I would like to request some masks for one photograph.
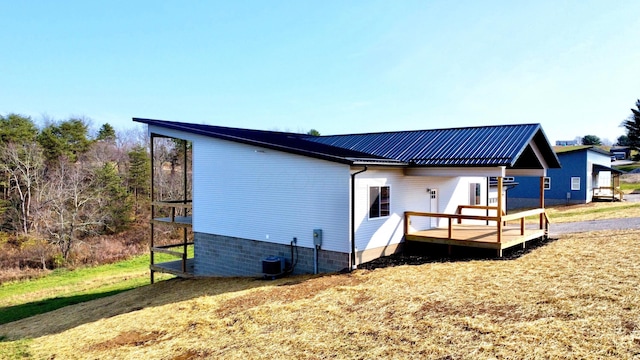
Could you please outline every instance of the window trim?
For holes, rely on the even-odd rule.
[[[580,191],[581,189],[581,177],[577,176],[572,176],[571,178],[571,182],[570,186],[572,191]],[[577,184],[576,182],[577,179]]]
[[[368,219],[371,220],[383,218],[388,218],[391,214],[391,185],[370,185],[368,188]],[[377,189],[377,195],[379,199],[377,211],[377,216],[372,216],[372,210],[375,200],[372,200],[372,189]],[[385,202],[382,198],[383,188],[387,188],[386,204],[386,215],[383,215],[385,212],[383,209]]]
[[[550,190],[551,188],[551,178],[549,177],[544,177],[543,184],[543,189],[546,190]]]

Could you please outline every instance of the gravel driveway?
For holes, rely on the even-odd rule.
[[[636,229],[640,229],[640,217],[633,218],[626,218],[588,221],[578,222],[564,223],[550,224],[549,233],[550,237],[556,237],[563,234],[594,231],[607,230],[617,230]]]

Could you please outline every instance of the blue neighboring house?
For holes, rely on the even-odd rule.
[[[621,200],[622,196],[619,190],[619,175],[624,172],[611,168],[611,157],[610,153],[596,146],[582,145],[578,146],[558,146],[554,148],[562,167],[548,170],[545,186],[545,205],[580,204],[588,203],[595,200]],[[517,184],[508,191],[507,209],[519,209],[539,206],[539,182],[535,179],[527,177],[518,177],[514,179]]]

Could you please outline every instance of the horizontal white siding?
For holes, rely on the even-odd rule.
[[[323,249],[332,251],[349,252],[349,166],[218,139],[195,136],[193,140],[194,231],[289,245],[293,237],[297,237],[299,246],[313,247],[313,229],[323,229]]]
[[[483,183],[483,202],[486,202],[486,178],[429,177],[419,176],[404,176],[402,169],[394,170],[371,169],[356,176],[356,203],[355,207],[356,245],[358,251],[371,249],[401,242],[404,234],[404,211],[430,212],[430,196],[426,189],[437,189],[439,194],[437,208],[437,212],[451,214],[455,213],[457,206],[469,203],[469,183],[474,182]],[[369,219],[369,186],[390,186],[391,213],[389,217]],[[430,227],[428,221],[415,218],[412,222],[412,226],[425,229]],[[446,220],[441,220],[439,225],[446,225]]]

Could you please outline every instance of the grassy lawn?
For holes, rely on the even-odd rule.
[[[149,287],[148,255],[109,265],[73,270],[57,270],[42,278],[0,285],[0,358],[223,358],[284,357],[318,358],[405,357],[415,355],[431,358],[516,358],[529,357],[631,358],[640,354],[640,259],[640,231],[614,231],[568,235],[516,260],[489,260],[408,266],[370,271],[360,270],[348,275],[302,276],[267,282],[244,278],[232,279],[168,280]],[[640,217],[640,203],[593,203],[547,209],[552,223],[626,217]],[[159,280],[171,279],[169,275],[158,275]],[[160,257],[159,262],[175,259]]]
[[[120,292],[132,289],[149,283],[149,254],[112,264],[71,270],[63,269],[54,270],[51,274],[37,279],[0,284],[0,324],[47,312],[66,306],[116,294]],[[170,278],[169,276],[159,275],[160,280]],[[160,261],[172,260],[170,257],[164,260],[160,257]]]
[[[640,193],[640,183],[633,183],[621,182],[620,187],[620,188],[625,194],[636,193]]]
[[[603,202],[599,203],[594,203],[564,206],[560,206],[550,207],[546,209],[549,218],[552,224],[556,223],[586,221],[619,218],[640,217],[640,203],[618,202]],[[531,220],[535,220],[533,217]]]
[[[358,270],[350,274],[288,277],[269,282],[245,278],[218,278],[164,281],[89,302],[74,305],[0,326],[0,354],[8,358],[121,359],[144,358],[167,359],[221,358],[230,359],[277,358],[332,358],[351,359],[374,358],[490,359],[515,358],[634,359],[640,351],[640,230],[627,230],[566,235],[515,260],[483,260],[407,265],[374,270]]]
[[[640,168],[640,162],[636,162],[628,165],[614,166],[614,168],[625,172],[629,172],[638,168]]]

